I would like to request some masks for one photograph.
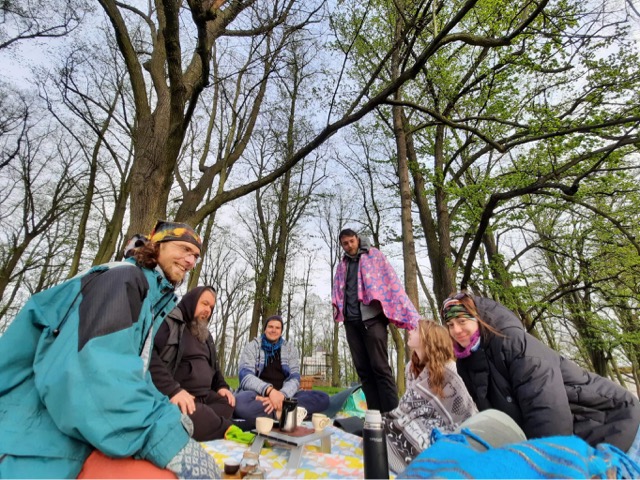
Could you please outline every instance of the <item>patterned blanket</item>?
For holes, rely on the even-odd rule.
[[[330,478],[341,479],[356,478],[360,479],[364,478],[362,454],[362,439],[358,437],[331,426],[331,453],[321,453],[320,448],[320,441],[305,446],[299,468],[294,470],[285,468],[291,453],[291,447],[277,443],[265,444],[260,456],[260,466],[265,470],[267,478]],[[216,440],[203,443],[204,448],[212,455],[222,470],[225,459],[232,458],[240,461],[243,454],[250,446],[226,440]],[[306,421],[304,426],[309,426]]]

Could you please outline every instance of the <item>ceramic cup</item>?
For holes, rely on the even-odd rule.
[[[237,473],[240,467],[240,462],[236,460],[232,459],[228,459],[224,461],[224,470],[225,474],[229,475],[233,475]]]
[[[296,410],[297,421],[297,425],[301,425],[307,415],[307,410],[303,407],[298,406]]]
[[[313,427],[316,432],[320,432],[330,425],[331,419],[327,416],[323,414],[319,413],[314,413],[312,416],[312,421]]]
[[[257,417],[256,420],[256,429],[259,433],[263,434],[267,434],[273,429],[274,419],[269,417]]]

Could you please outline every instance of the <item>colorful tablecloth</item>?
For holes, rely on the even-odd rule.
[[[267,478],[294,478],[298,479],[313,478],[355,478],[362,479],[364,475],[363,468],[362,439],[358,437],[331,426],[331,454],[321,453],[319,440],[304,447],[302,458],[299,468],[294,470],[285,468],[292,448],[283,444],[267,442],[261,451],[260,460],[260,466],[265,470]],[[213,456],[222,470],[225,459],[232,458],[240,461],[243,454],[250,446],[226,440],[216,440],[203,443],[204,448]]]

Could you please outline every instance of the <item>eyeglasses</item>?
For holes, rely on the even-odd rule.
[[[196,264],[199,263],[200,259],[200,255],[191,251],[187,246],[183,245],[177,245],[177,246],[183,253],[182,259],[189,259],[189,257],[193,257],[193,261],[195,265]]]

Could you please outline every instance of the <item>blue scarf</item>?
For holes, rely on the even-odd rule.
[[[281,348],[283,344],[283,339],[284,338],[280,337],[277,342],[273,343],[267,339],[265,334],[262,334],[261,341],[261,347],[265,354],[265,365],[267,365],[273,361],[277,353]]]

